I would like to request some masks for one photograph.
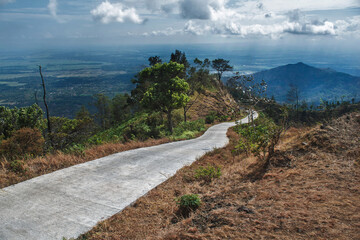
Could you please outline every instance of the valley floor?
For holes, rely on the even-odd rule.
[[[204,156],[193,164],[178,171],[176,175],[154,189],[118,214],[107,220],[98,224],[94,229],[78,239],[359,239],[360,230],[360,113],[351,113],[327,124],[313,128],[289,129],[283,137],[269,168],[264,172],[259,170],[263,166],[254,158],[234,155],[233,150],[237,134],[231,130],[227,133],[231,140],[229,145],[223,149],[218,149]],[[201,207],[185,219],[179,214],[174,199],[184,194],[198,193],[202,200]],[[194,178],[194,171],[200,167],[208,164],[221,166],[222,176],[209,183],[198,181]]]

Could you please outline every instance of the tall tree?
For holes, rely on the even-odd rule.
[[[160,57],[158,56],[152,56],[154,57],[149,57],[148,62],[149,60],[149,65],[152,66],[153,66],[158,63],[162,63],[162,61]]]
[[[229,65],[229,60],[225,60],[220,58],[212,61],[212,68],[216,70],[217,71],[218,79],[218,80],[221,85],[221,79],[224,72],[228,71],[232,71],[233,69],[233,67]]]
[[[178,76],[183,73],[184,69],[184,65],[174,62],[169,63],[157,64],[151,67],[146,68],[139,73],[139,78],[144,80],[140,82],[146,82],[147,79],[151,82],[150,86],[144,94],[141,100],[141,103],[146,109],[164,112],[167,116],[168,124],[168,130],[172,133],[173,129],[172,114],[173,110],[183,107],[189,100],[189,98],[186,93],[189,88],[188,83],[183,79]]]
[[[111,118],[111,112],[110,101],[108,97],[104,94],[100,93],[101,94],[96,94],[93,96],[94,100],[93,105],[97,108],[97,112],[96,117],[97,117],[101,127],[104,129],[108,128],[110,126]]]
[[[180,75],[179,76],[179,77],[184,78],[186,77],[186,73],[190,65],[187,59],[185,52],[182,52],[178,50],[175,50],[175,52],[171,54],[170,61],[171,62],[175,62],[183,65],[184,67],[183,73]]]
[[[291,104],[293,105],[293,107],[296,111],[297,112],[299,108],[300,98],[300,93],[299,88],[295,85],[290,85],[290,89],[288,91],[286,95],[286,101]]]

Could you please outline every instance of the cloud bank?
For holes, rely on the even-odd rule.
[[[113,4],[107,1],[106,1],[104,2],[103,2],[94,9],[91,12],[92,17],[93,15],[94,20],[99,21],[105,24],[107,24],[113,22],[117,22],[121,23],[128,22],[139,24],[143,24],[146,20],[142,19],[138,14],[135,8],[128,8],[124,6],[120,3],[115,3]]]

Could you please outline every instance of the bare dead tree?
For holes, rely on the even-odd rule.
[[[43,93],[43,99],[46,110],[47,121],[48,129],[48,133],[51,134],[51,125],[49,111],[48,106],[46,100],[46,89],[44,79],[42,73],[41,66],[39,66],[39,70],[42,82],[43,91],[44,95]]]

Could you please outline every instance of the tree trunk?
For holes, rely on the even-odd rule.
[[[187,122],[187,111],[186,106],[183,108],[184,112],[184,122]]]
[[[47,121],[48,129],[48,133],[51,134],[51,126],[48,107],[46,100],[46,89],[44,80],[41,69],[41,66],[39,66],[39,70],[42,81],[43,91],[44,92],[43,99],[46,110]]]
[[[168,123],[168,128],[171,134],[173,134],[173,129],[172,116],[172,112],[170,109],[167,113]]]

